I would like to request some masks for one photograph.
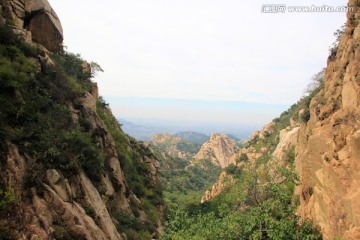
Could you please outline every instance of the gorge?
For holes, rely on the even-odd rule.
[[[360,239],[360,194],[359,190],[360,130],[360,77],[359,73],[360,51],[359,2],[352,0],[347,4],[355,10],[347,13],[347,22],[336,45],[331,49],[326,68],[315,75],[306,95],[259,131],[255,131],[245,144],[238,142],[227,135],[214,133],[206,141],[206,136],[187,132],[175,134],[159,133],[148,141],[138,141],[123,132],[121,124],[113,114],[109,105],[99,94],[99,88],[92,78],[101,67],[94,62],[87,62],[78,55],[65,51],[62,45],[64,37],[60,19],[46,0],[1,0],[0,25],[0,239],[172,239]]]

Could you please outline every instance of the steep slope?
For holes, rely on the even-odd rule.
[[[193,158],[193,162],[206,159],[215,165],[224,168],[230,164],[232,158],[238,150],[237,143],[226,135],[222,135],[215,133],[210,137],[210,140],[202,145],[199,151]]]
[[[337,236],[346,239],[360,239],[360,195],[359,188],[360,177],[359,170],[360,148],[360,77],[359,73],[360,53],[359,41],[360,43],[359,2],[351,0],[348,5],[355,7],[354,11],[348,13],[345,32],[337,48],[335,48],[328,60],[328,64],[325,74],[325,87],[310,103],[310,118],[306,125],[301,126],[298,149],[298,156],[296,162],[297,169],[301,177],[301,193],[299,214],[304,218],[312,219],[315,223],[320,225],[325,239],[332,239]]]
[[[74,54],[64,53],[61,49],[62,35],[61,24],[47,1],[43,0],[27,1],[10,1],[2,0],[1,20],[7,25],[0,25],[0,158],[0,239],[150,239],[158,236],[161,229],[163,202],[157,170],[159,164],[153,153],[144,145],[125,135],[105,102],[98,95],[97,85],[90,80],[94,70],[91,65]]]

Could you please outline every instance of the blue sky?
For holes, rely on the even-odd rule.
[[[64,42],[69,51],[81,54],[85,59],[98,62],[105,71],[97,76],[100,92],[109,103],[115,115],[120,118],[158,118],[182,121],[207,122],[212,121],[239,126],[250,123],[265,124],[299,99],[303,95],[303,90],[313,75],[325,67],[329,48],[334,40],[333,32],[346,21],[346,13],[289,13],[269,14],[261,13],[261,5],[272,3],[298,5],[322,5],[339,6],[346,5],[347,1],[340,0],[314,1],[304,1],[296,0],[288,1],[254,0],[245,2],[236,0],[125,0],[113,1],[109,0],[97,1],[92,0],[62,1],[49,0],[62,22],[65,38]]]

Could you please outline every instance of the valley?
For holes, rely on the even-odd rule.
[[[326,67],[314,74],[303,95],[298,101],[262,127],[249,135],[247,126],[254,126],[262,114],[253,114],[240,130],[230,122],[247,116],[234,117],[235,113],[227,114],[241,105],[247,114],[257,110],[255,103],[238,103],[226,100],[227,106],[212,112],[209,105],[219,106],[219,101],[207,100],[194,107],[191,113],[196,121],[203,118],[208,121],[194,125],[181,124],[163,120],[153,125],[125,120],[114,113],[118,109],[106,101],[94,79],[103,70],[97,62],[84,60],[80,55],[69,52],[63,44],[64,34],[58,15],[47,0],[0,0],[0,234],[0,240],[67,240],[78,239],[111,240],[179,240],[258,239],[291,240],[306,239],[345,240],[360,239],[360,194],[359,190],[360,146],[360,4],[353,0],[347,2],[352,11],[347,12],[347,23],[334,32],[336,39],[330,49]],[[167,114],[175,119],[185,112],[182,101],[165,98]],[[230,91],[214,88],[209,77],[208,82],[197,89],[188,88],[189,95],[199,95],[206,90],[215,95],[227,95]],[[228,122],[230,126],[216,127],[221,116]],[[126,62],[130,68],[139,65],[134,57]],[[160,72],[176,64],[167,60]],[[141,111],[151,114],[158,113],[148,106]],[[130,89],[130,84],[119,83],[118,88]],[[137,92],[141,95],[148,85],[144,84]],[[192,69],[192,73],[198,77],[199,72]],[[143,67],[145,77],[149,68]],[[185,105],[193,105],[188,98]]]
[[[172,135],[168,133],[160,134],[155,134],[147,144],[154,152],[160,163],[159,174],[163,187],[165,200],[169,208],[182,208],[193,205],[197,205],[205,191],[215,182],[219,175],[222,168],[229,164],[231,158],[235,156],[235,152],[238,148],[238,143],[231,139],[226,135],[213,134],[211,137],[201,134],[193,132],[182,132]]]

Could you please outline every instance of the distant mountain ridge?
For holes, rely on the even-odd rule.
[[[175,136],[177,135],[172,135],[169,133],[164,133],[162,134],[156,134],[150,139],[149,143],[155,146],[159,149],[163,151],[167,154],[174,158],[177,158],[188,161],[192,159],[194,155],[198,152],[201,146],[202,145],[197,143]]]
[[[240,142],[240,140],[248,138],[251,135],[246,132],[251,132],[255,129],[251,128],[251,130],[245,129],[240,131],[235,129],[219,129],[219,127],[215,125],[210,125],[206,127],[202,126],[207,124],[205,123],[200,126],[199,123],[190,124],[188,123],[185,124],[163,120],[141,119],[136,119],[132,120],[120,118],[118,119],[122,126],[123,131],[130,136],[131,136],[140,141],[149,141],[153,135],[158,134],[165,133],[169,133],[181,138],[188,140],[192,142],[202,144],[207,141],[210,137],[212,133],[217,132],[226,133],[229,137],[233,139],[237,142]]]
[[[209,140],[210,136],[200,133],[192,131],[182,131],[175,134],[173,135],[181,138],[195,143],[202,144]]]
[[[140,124],[133,123],[133,122],[122,119],[119,119],[120,122],[122,126],[122,128],[124,132],[138,140],[143,141],[149,141],[153,135],[165,132],[169,132],[169,129],[165,128],[144,126]]]

